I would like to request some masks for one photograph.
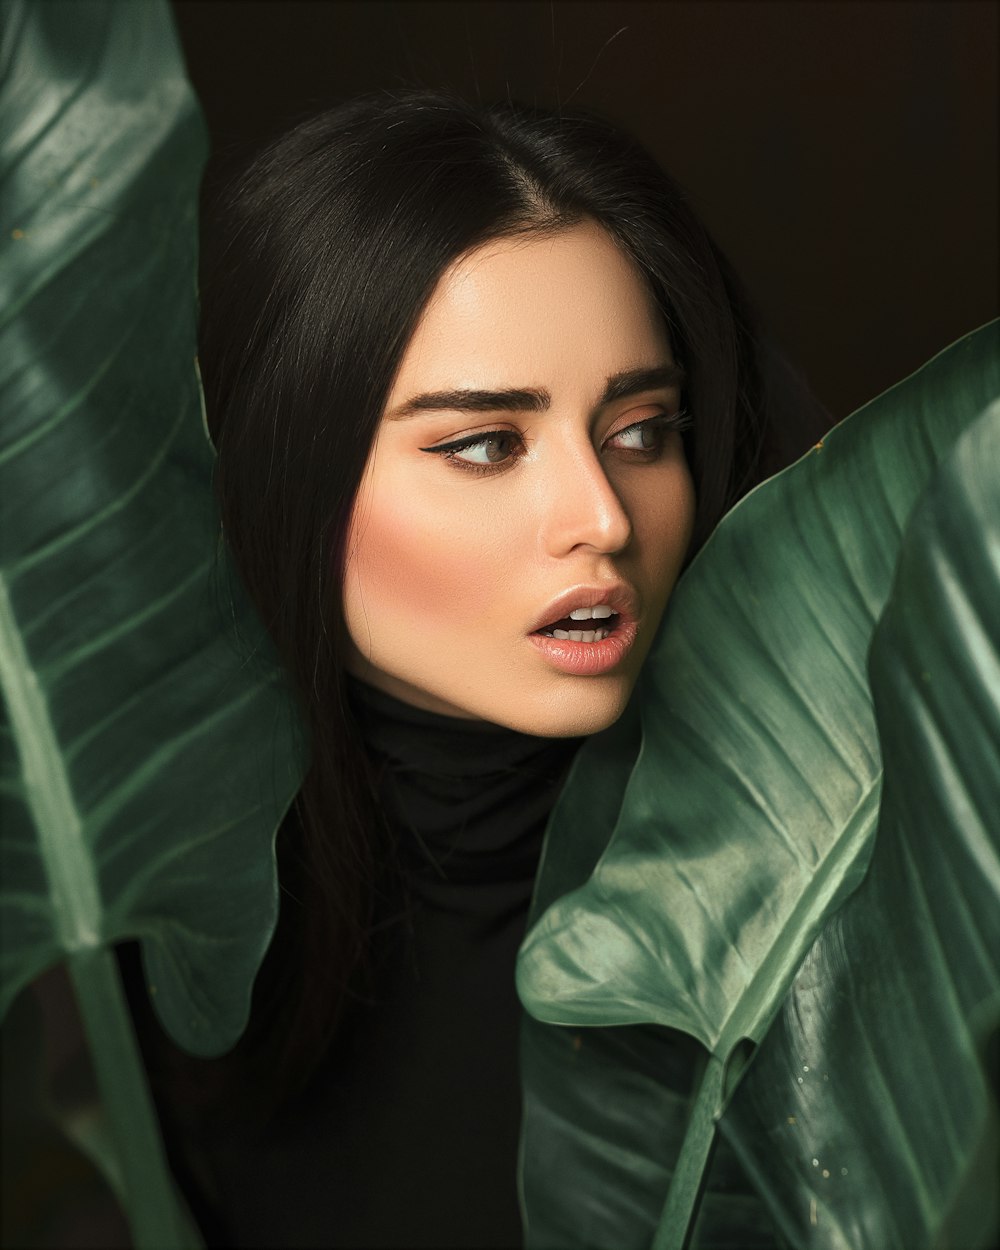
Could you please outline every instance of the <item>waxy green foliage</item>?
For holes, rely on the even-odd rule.
[[[291,728],[274,666],[259,652],[259,633],[222,556],[210,482],[213,457],[204,426],[195,360],[197,188],[206,143],[166,4],[6,2],[0,55],[0,171],[4,195],[0,249],[0,666],[5,706],[2,777],[5,810],[0,853],[3,1009],[43,968],[129,937],[139,937],[158,1013],[178,1043],[201,1054],[220,1051],[237,1039],[247,1016],[251,982],[274,924],[277,895],[271,835],[298,782]]]
[[[997,1023],[997,753],[997,569],[996,416],[978,417],[1000,389],[995,327],[968,338],[839,428],[817,452],[746,499],[714,536],[681,585],[632,713],[584,750],[553,819],[537,900],[547,911],[525,948],[520,986],[533,1012],[526,1049],[525,1196],[531,1245],[615,1247],[679,1244],[687,1232],[710,1143],[721,1134],[693,1239],[703,1245],[807,1244],[815,1246],[982,1244],[992,1216],[984,1198],[994,1124],[979,1057]],[[160,1016],[180,1044],[206,1054],[232,1043],[246,1019],[250,985],[275,919],[272,831],[298,783],[294,725],[257,628],[220,554],[194,359],[195,196],[204,138],[164,4],[4,0],[0,71],[0,405],[0,673],[4,689],[1,1008],[44,967],[69,961],[117,1136],[127,1203],[138,1204],[163,1167],[129,1130],[129,1108],[143,1096],[106,946],[138,936]],[[165,1196],[136,1221],[141,1245],[172,1244],[184,1235]]]
[[[1000,393],[1000,334],[995,324],[967,337],[838,427],[804,459],[753,492],[725,520],[682,580],[644,674],[633,718],[585,745],[553,817],[535,908],[542,913],[522,952],[518,986],[536,1021],[525,1032],[527,1104],[523,1165],[529,1243],[540,1246],[679,1246],[690,1233],[699,1189],[720,1120],[723,1144],[712,1163],[694,1244],[742,1246],[787,1241],[808,1246],[928,1247],[959,1227],[967,1245],[988,1245],[993,1216],[976,1175],[997,1124],[980,1054],[1000,1015],[998,860],[1000,773],[996,623],[1000,618],[1000,452],[992,403]]]
[[[200,1054],[222,1052],[238,1038],[248,1016],[251,985],[277,917],[277,886],[271,838],[299,778],[291,714],[259,629],[223,554],[211,488],[213,457],[204,423],[195,359],[197,188],[206,144],[165,2],[3,0],[0,54],[0,507],[0,674],[5,710],[0,768],[5,813],[0,844],[0,1016],[39,972],[65,960],[88,1041],[102,1108],[78,1143],[103,1169],[124,1203],[138,1250],[199,1244],[174,1195],[111,944],[139,938],[154,1008],[178,1044]]]
[[[794,1244],[896,1247],[992,1245],[997,1226],[997,1122],[986,1051],[1000,1024],[1000,401],[970,425],[936,475],[907,528],[892,592],[871,644],[869,668],[884,769],[883,795],[873,857],[865,880],[815,941],[773,1028],[722,1124]],[[762,1140],[782,1147],[764,1158]]]

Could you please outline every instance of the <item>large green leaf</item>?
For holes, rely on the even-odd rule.
[[[529,1242],[539,1245],[647,1246],[660,1223],[662,1245],[683,1237],[719,1118],[752,1046],[764,1038],[800,965],[827,919],[862,881],[871,853],[881,790],[881,754],[865,666],[868,647],[889,592],[906,524],[937,463],[1000,389],[996,325],[969,336],[837,428],[817,450],[746,498],[719,528],[680,583],[639,691],[641,747],[630,772],[622,741],[636,729],[613,730],[611,780],[625,781],[624,792],[607,793],[602,772],[606,735],[583,749],[553,819],[539,885],[538,908],[558,897],[530,932],[520,960],[519,987],[529,1011],[547,1024],[530,1024],[526,1038],[527,1105],[523,1168]],[[699,1232],[700,1244],[751,1244],[742,1231],[757,1220],[717,1155]],[[689,1056],[685,1075],[683,1033],[699,1040],[707,1053],[703,1074]],[[590,1053],[588,1089],[572,1075],[582,1053]],[[627,1062],[629,1033],[643,1036],[640,1061]],[[696,1076],[701,1088],[690,1125],[683,1125]],[[575,1048],[557,1042],[567,1028],[583,1025]],[[674,1168],[679,1169],[664,1222],[659,1213]],[[611,841],[599,826],[621,804]],[[671,1114],[675,1123],[652,1137],[648,1126]],[[589,1195],[578,1219],[568,1193]],[[603,1184],[610,1165],[622,1179],[615,1187]]]
[[[3,416],[0,456],[0,663],[6,707],[2,860],[2,1006],[42,969],[65,956],[138,935],[160,1015],[181,1045],[205,1053],[232,1044],[246,1020],[250,986],[276,914],[276,881],[268,842],[296,783],[274,668],[240,655],[227,630],[256,633],[236,590],[226,582],[210,485],[213,458],[203,424],[195,361],[196,198],[204,147],[201,118],[188,84],[166,4],[47,3],[4,5],[0,147],[5,217],[1,245],[0,400]]]
[[[928,1245],[993,1246],[996,1231],[998,1162],[995,1093],[988,1088],[982,1060],[1000,1025],[1000,406],[997,402],[964,434],[922,500],[907,531],[892,595],[874,636],[869,662],[885,775],[877,838],[867,878],[817,938],[721,1127],[794,1244],[907,1250]]]
[[[222,553],[211,489],[212,454],[205,430],[195,360],[196,191],[206,145],[165,2],[4,0],[0,72],[0,165],[4,215],[0,249],[0,674],[4,698],[2,783],[0,1015],[41,970],[66,959],[89,1040],[110,1136],[98,1151],[121,1186],[139,1247],[196,1242],[175,1203],[110,944],[138,937],[155,1008],[177,1043],[197,1053],[215,1053],[235,1042],[248,1016],[251,984],[276,918],[277,890],[271,839],[298,780],[288,704],[257,627]]]

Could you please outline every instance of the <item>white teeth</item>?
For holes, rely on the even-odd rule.
[[[607,637],[611,631],[603,629],[599,629],[591,631],[564,631],[556,629],[552,631],[551,636],[557,639],[587,643],[601,641]]]
[[[609,605],[602,604],[591,608],[579,608],[572,611],[569,615],[571,620],[600,619],[605,619],[614,614]]]

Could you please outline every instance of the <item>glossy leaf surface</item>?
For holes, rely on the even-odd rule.
[[[205,144],[166,4],[52,3],[4,5],[0,145],[4,213],[0,252],[0,500],[0,665],[7,716],[3,731],[2,1007],[44,967],[127,937],[140,937],[156,1009],[177,1042],[199,1053],[220,1051],[235,1040],[247,1016],[251,981],[274,924],[277,886],[269,840],[297,782],[285,702],[270,664],[243,655],[230,640],[236,630],[253,639],[259,635],[221,556],[211,488],[212,452],[205,432],[194,356],[197,190]]]
[[[871,854],[882,785],[881,751],[866,669],[867,650],[890,590],[906,524],[939,461],[1000,390],[996,325],[970,335],[841,425],[812,453],[746,498],[717,530],[676,591],[667,622],[644,672],[640,694],[641,746],[633,768],[622,758],[613,770],[625,787],[610,796],[601,784],[602,735],[584,747],[552,822],[538,893],[540,906],[560,895],[529,935],[520,961],[519,986],[528,1010],[551,1025],[584,1027],[581,1046],[597,1048],[592,1072],[603,1088],[577,1095],[566,1054],[539,1039],[546,1026],[529,1025],[524,1060],[529,1082],[523,1165],[529,1240],[534,1245],[648,1246],[659,1222],[662,1245],[681,1244],[717,1118],[729,1100],[750,1046],[764,1038],[803,958],[830,915],[860,885]],[[687,1176],[675,1184],[665,1222],[659,1213],[677,1156],[685,1125],[653,1142],[644,1126],[649,1117],[621,1114],[627,1105],[669,1108],[652,1063],[622,1064],[621,1025],[661,1025],[664,1045],[679,1031],[699,1040],[708,1053],[697,1129],[688,1135]],[[725,1215],[732,1191],[716,1156],[698,1244],[740,1245],[744,1214]],[[628,1197],[609,1196],[599,1177],[624,1154],[656,1164],[623,1169],[633,1179]],[[569,1183],[591,1195],[585,1223],[570,1214]],[[620,813],[609,844],[604,820],[620,803]],[[572,1150],[574,1177],[559,1171]],[[768,1151],[771,1145],[755,1137],[747,1149]],[[588,854],[566,850],[582,837]]]
[[[984,1061],[1000,1030],[1000,406],[997,402],[964,434],[921,501],[907,531],[892,595],[874,636],[869,663],[885,776],[877,840],[867,877],[815,943],[721,1126],[794,1244],[837,1247],[992,1246],[997,1233],[998,1119]],[[782,1149],[759,1150],[764,1140]]]

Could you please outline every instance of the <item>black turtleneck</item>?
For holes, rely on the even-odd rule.
[[[529,903],[546,821],[580,739],[542,739],[483,722],[449,717],[415,708],[357,680],[350,681],[351,703],[377,776],[381,801],[395,832],[412,899],[434,909],[457,910],[491,925],[511,910],[523,913]]]
[[[318,1077],[261,1140],[231,1141],[216,1152],[212,1168],[230,1243],[238,1246],[409,1247],[515,1247],[522,1244],[515,1177],[521,1094],[518,1070],[519,1006],[514,989],[514,962],[524,927],[547,818],[580,740],[540,739],[491,725],[420,711],[359,682],[351,682],[351,698],[396,843],[403,893],[380,919],[379,957],[373,1001],[353,1014]]]

